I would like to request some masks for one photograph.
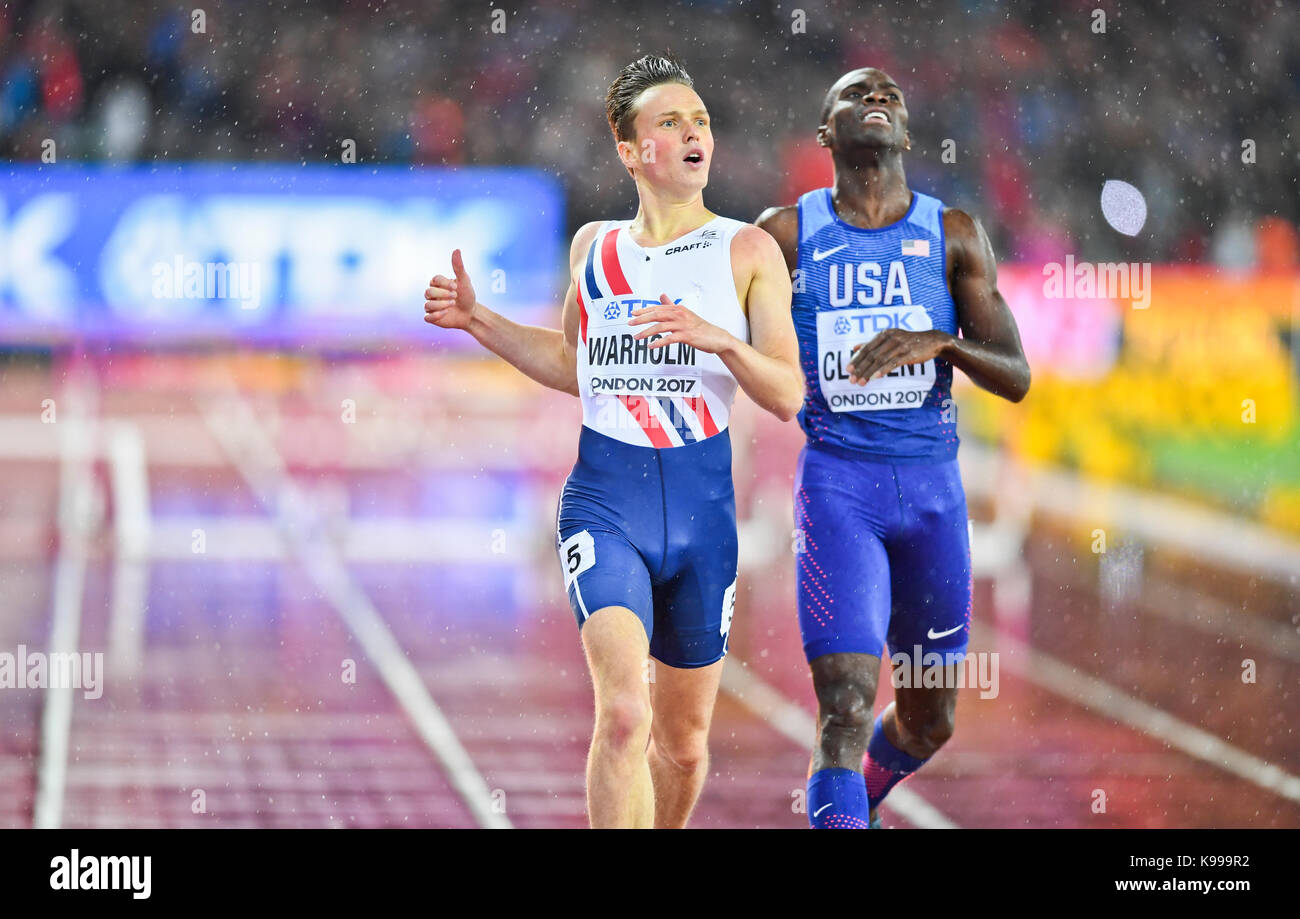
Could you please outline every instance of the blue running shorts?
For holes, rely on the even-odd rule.
[[[805,654],[809,661],[829,653],[859,653],[881,655],[887,645],[890,653],[923,654],[964,654],[969,638],[972,590],[967,507],[957,461],[895,465],[860,459],[844,451],[806,445],[799,456],[794,488],[798,611]]]
[[[685,446],[659,448],[627,444],[584,426],[581,431],[577,461],[562,489],[557,512],[557,549],[571,606],[580,628],[595,611],[610,606],[626,607],[641,619],[648,637],[651,657],[671,667],[698,669],[724,657],[735,603],[738,552],[729,429]]]

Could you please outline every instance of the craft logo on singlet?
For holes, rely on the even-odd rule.
[[[699,241],[684,244],[670,248],[665,251],[665,255],[672,255],[678,253],[700,249],[709,248],[719,235],[716,230],[706,229],[698,233]]]

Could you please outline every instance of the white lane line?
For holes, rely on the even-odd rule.
[[[998,649],[1002,663],[1029,681],[1093,711],[1128,725],[1186,754],[1228,772],[1289,800],[1300,802],[1300,778],[1097,678],[1083,673],[1052,656],[1037,650],[1000,630],[989,636],[987,627],[975,626],[972,637],[985,646]]]
[[[767,722],[777,731],[810,752],[816,740],[815,715],[790,700],[778,690],[758,677],[738,658],[730,657],[723,669],[721,688]],[[897,813],[916,827],[929,829],[956,829],[961,827],[931,804],[903,785],[899,785],[890,791],[885,807]]]
[[[89,539],[94,517],[94,486],[92,473],[93,424],[66,409],[60,428],[60,479],[58,509],[59,552],[56,559],[51,629],[49,641],[51,660],[67,660],[52,655],[75,655],[79,639]],[[40,744],[33,826],[38,829],[58,829],[62,824],[75,687],[67,680],[47,687],[40,727]],[[74,402],[79,398],[72,394],[67,401]]]
[[[263,504],[284,522],[285,535],[315,583],[338,612],[413,723],[422,739],[442,764],[448,778],[482,828],[512,828],[509,819],[493,807],[493,793],[380,614],[363,591],[355,583],[332,544],[322,537],[303,493],[290,478],[280,455],[246,402],[233,393],[220,403],[205,406],[204,418],[214,436]]]

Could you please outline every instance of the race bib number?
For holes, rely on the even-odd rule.
[[[559,551],[564,574],[564,582],[566,591],[580,574],[594,566],[595,562],[594,542],[588,530],[583,530],[572,535],[561,543]]]
[[[736,598],[736,591],[737,581],[733,580],[732,584],[724,591],[720,629],[720,635],[725,637],[728,636],[734,613]]]
[[[929,314],[919,305],[896,306],[820,311],[817,315],[817,344],[819,380],[822,393],[832,411],[841,412],[916,408],[924,402],[936,380],[934,360],[897,367],[887,375],[863,385],[849,383],[853,346],[867,343],[886,328],[900,328],[907,331],[928,331],[933,327]]]

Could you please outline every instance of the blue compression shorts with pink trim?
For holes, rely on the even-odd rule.
[[[890,653],[952,654],[964,654],[969,638],[972,588],[967,508],[957,460],[893,465],[854,457],[851,452],[806,445],[799,456],[794,489],[798,610],[805,655],[809,661],[828,653],[862,653],[880,656],[887,646]]]

